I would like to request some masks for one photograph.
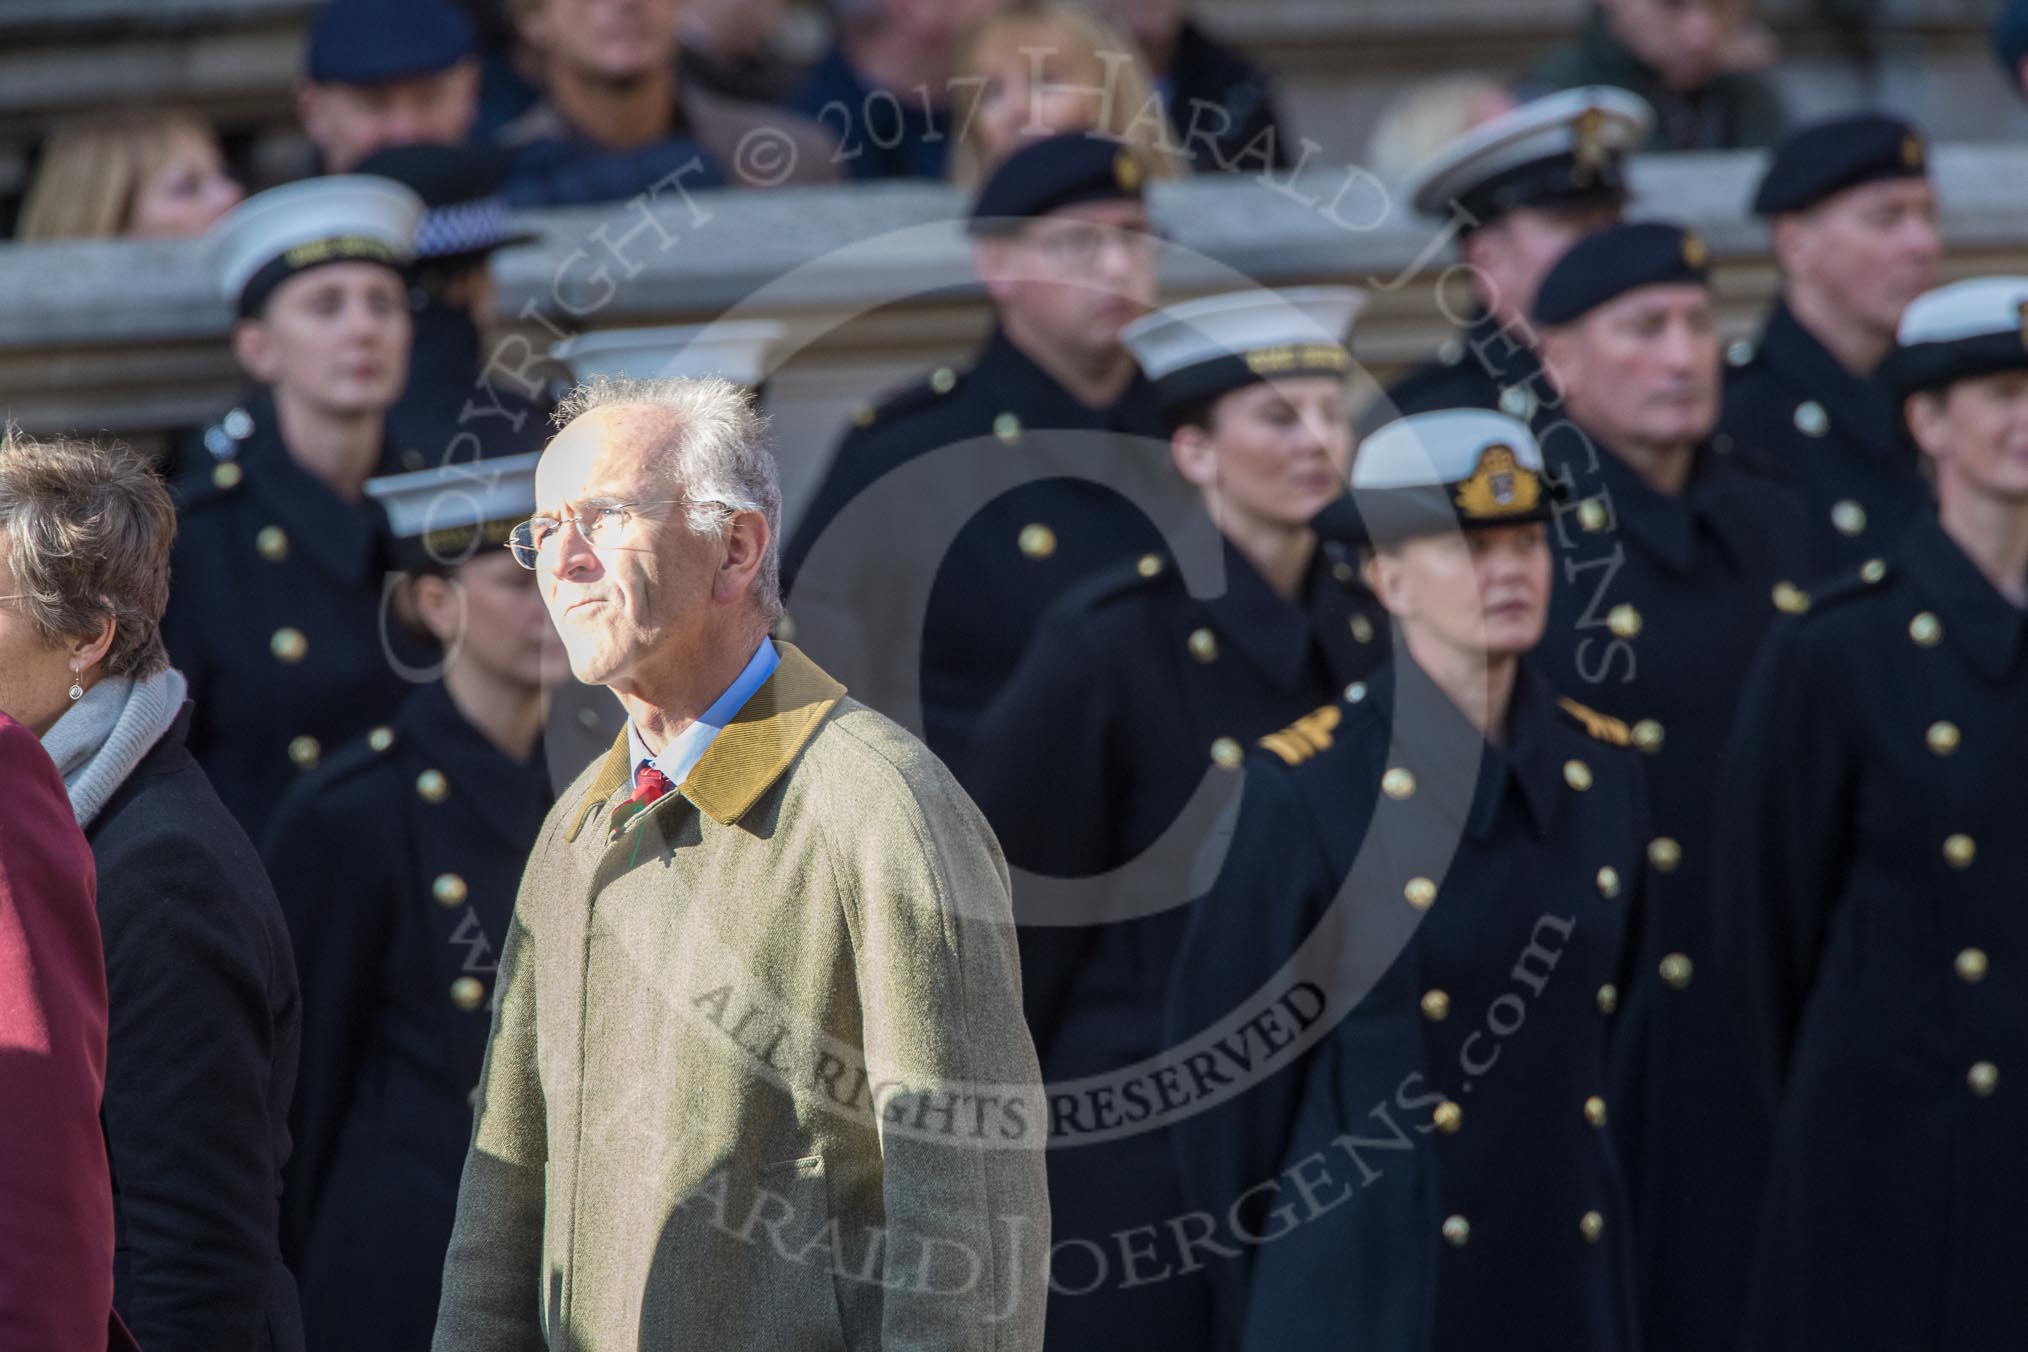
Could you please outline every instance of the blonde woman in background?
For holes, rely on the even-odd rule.
[[[1516,100],[1504,86],[1492,78],[1476,74],[1454,74],[1421,81],[1408,87],[1389,100],[1368,137],[1364,166],[1383,182],[1396,183],[1424,164],[1435,153],[1471,129],[1516,107]]]
[[[133,109],[61,124],[49,137],[23,207],[17,235],[22,240],[120,237],[152,238],[199,236],[243,198],[243,189],[227,173],[214,131],[202,118],[184,111]]]
[[[978,24],[961,43],[955,87],[960,93],[950,179],[960,187],[974,187],[988,169],[1021,143],[1064,132],[1090,130],[1114,136],[1140,149],[1156,177],[1179,177],[1185,170],[1139,47],[1126,35],[1081,4],[1057,0],[1017,0]]]

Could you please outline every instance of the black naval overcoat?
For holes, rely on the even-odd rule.
[[[1821,535],[1808,529],[1801,503],[1778,479],[1749,467],[1738,454],[1700,447],[1685,491],[1672,497],[1653,488],[1609,449],[1562,423],[1544,436],[1545,461],[1567,494],[1550,529],[1557,562],[1548,629],[1536,657],[1556,688],[1627,723],[1647,772],[1652,812],[1653,907],[1632,989],[1615,1127],[1625,1145],[1641,1231],[1642,1316],[1648,1345],[1689,1350],[1735,1345],[1750,1256],[1741,1234],[1758,1194],[1767,1131],[1738,1072],[1741,1033],[1733,1004],[1708,972],[1716,956],[1711,888],[1715,807],[1726,787],[1719,765],[1747,671],[1763,635],[1782,607],[1802,604],[1813,578],[1826,568]]]
[[[1073,586],[1105,568],[1164,548],[1163,528],[1198,512],[1196,495],[1175,472],[1152,386],[1139,375],[1112,406],[1095,410],[1080,403],[998,330],[967,372],[943,368],[874,409],[844,440],[821,488],[792,535],[783,563],[791,628],[785,632],[866,702],[908,724],[907,706],[920,690],[921,729],[929,746],[959,771],[977,719],[1018,664],[1046,607]]]
[[[1248,760],[1242,804],[1215,889],[1194,909],[1176,972],[1170,1038],[1176,1044],[1263,1006],[1284,1011],[1251,1038],[1225,1036],[1215,1066],[1250,1089],[1176,1125],[1184,1184],[1198,1212],[1231,1220],[1216,1238],[1242,1257],[1211,1263],[1222,1318],[1250,1350],[1360,1349],[1364,1352],[1573,1352],[1634,1348],[1632,1238],[1625,1183],[1610,1123],[1609,1049],[1645,889],[1645,799],[1640,768],[1619,723],[1559,699],[1524,663],[1502,747],[1494,747],[1400,654],[1356,693],[1274,736]],[[1323,1033],[1311,1049],[1289,1040],[1297,1025]]]
[[[392,718],[417,673],[433,671],[431,653],[401,630],[383,606],[383,515],[369,501],[347,503],[292,461],[281,439],[271,397],[262,392],[226,418],[205,463],[191,466],[175,486],[180,515],[163,636],[173,662],[187,677],[195,710],[188,744],[228,808],[257,842],[281,793],[328,751]]]
[[[473,1119],[471,1104],[489,1033],[494,970],[509,927],[520,876],[552,797],[541,757],[524,764],[500,751],[464,718],[440,682],[416,687],[390,724],[339,750],[291,789],[276,813],[263,852],[293,936],[303,991],[303,1057],[293,1119],[297,1144],[284,1197],[284,1237],[299,1276],[311,1348],[426,1347],[434,1329],[442,1269]]]
[[[1203,837],[1181,819],[1208,777],[1233,784],[1246,746],[1344,692],[1369,672],[1388,645],[1388,622],[1340,547],[1318,546],[1297,599],[1283,599],[1238,551],[1222,541],[1224,590],[1208,598],[1193,597],[1173,559],[1160,553],[1114,568],[1075,588],[1046,613],[1026,658],[983,719],[969,759],[969,786],[1015,867],[1017,919],[1047,877],[1094,880],[1086,914],[1050,917],[1021,929],[1024,999],[1045,1077],[1068,1079],[1120,1069],[1160,1051],[1169,974],[1187,913],[1189,872]],[[1175,1245],[1162,1223],[1182,1209],[1180,1186],[1164,1134],[1154,1131],[1124,1142],[1050,1152],[1052,1234],[1113,1246],[1110,1236],[1153,1224],[1157,1252]],[[1182,1352],[1214,1346],[1207,1278],[1169,1253],[1178,1274],[1156,1284],[1105,1282],[1077,1295],[1078,1280],[1058,1284],[1049,1311],[1050,1346],[1071,1349],[1156,1345]],[[1112,889],[1097,879],[1132,860],[1136,876]],[[1150,898],[1158,910],[1133,912],[1134,898]],[[1224,796],[1205,798],[1209,818]]]
[[[1932,517],[1919,521],[1885,560],[1864,566],[1776,629],[1749,684],[1728,766],[1719,888],[1764,1090],[1781,1094],[1745,1348],[1950,1349],[1976,1352],[2019,1347],[2028,1324],[2028,1288],[2019,1270],[2028,1239],[2028,1007],[2020,983],[2028,969],[2028,839],[2018,772],[2028,760],[2028,615],[1993,587]]]
[[[1827,554],[1839,564],[1855,564],[1886,552],[1928,508],[1931,496],[1897,404],[1881,381],[1854,376],[1777,301],[1758,342],[1736,347],[1732,355],[1745,360],[1729,365],[1719,434],[1787,479],[1806,505],[1813,528],[1823,536]]]

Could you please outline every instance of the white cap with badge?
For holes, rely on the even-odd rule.
[[[1903,311],[1897,334],[1897,346],[1883,364],[1882,375],[1902,398],[1964,379],[2028,367],[2028,276],[1996,276],[1963,280],[1938,287],[1915,298]]]
[[[1622,160],[1646,141],[1654,122],[1654,112],[1640,96],[1613,86],[1586,86],[1539,97],[1483,123],[1446,144],[1399,184],[1399,194],[1425,215],[1444,216],[1455,206],[1478,224],[1515,208],[1623,202],[1626,194]]]
[[[326,263],[357,261],[381,263],[399,271],[414,258],[414,239],[425,208],[419,196],[405,185],[377,176],[355,174],[312,178],[265,191],[245,200],[209,231],[211,261],[222,292],[243,317],[255,314],[275,287],[297,273]]]
[[[1258,381],[1313,376],[1348,377],[1353,365],[1348,345],[1352,325],[1367,302],[1367,292],[1347,286],[1234,292],[1195,299],[1152,312],[1128,325],[1120,336],[1157,390],[1162,407],[1172,410],[1206,401]]]
[[[1369,542],[1379,543],[1464,529],[1515,525],[1549,519],[1556,494],[1554,483],[1545,476],[1542,456],[1534,434],[1525,422],[1490,410],[1457,408],[1407,416],[1383,426],[1362,441],[1351,475],[1351,492]]]
[[[483,547],[505,545],[513,528],[533,514],[535,503],[535,474],[541,451],[518,455],[450,464],[427,470],[367,480],[363,491],[383,509],[397,567],[409,570],[454,566],[471,558]]]
[[[703,325],[642,327],[595,330],[553,344],[550,355],[567,366],[580,382],[598,376],[635,379],[718,377],[749,388],[758,388],[770,373],[769,355],[786,334],[785,325],[768,320],[729,320]]]

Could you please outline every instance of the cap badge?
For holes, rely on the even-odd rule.
[[[1527,513],[1536,509],[1541,495],[1541,480],[1534,471],[1521,465],[1512,447],[1497,443],[1482,450],[1472,476],[1459,486],[1455,497],[1456,506],[1469,518],[1493,518]]]
[[[1901,158],[1904,165],[1909,168],[1919,167],[1923,164],[1925,156],[1924,144],[1919,137],[1911,133],[1904,136],[1901,143]]]
[[[1123,191],[1131,193],[1141,190],[1145,175],[1141,164],[1131,149],[1122,148],[1116,156],[1113,167],[1116,184]]]
[[[1573,143],[1572,152],[1575,163],[1575,172],[1573,176],[1580,185],[1587,183],[1608,165],[1611,153],[1604,140],[1605,115],[1601,109],[1591,106],[1579,113],[1572,126]]]
[[[1709,261],[1709,250],[1702,237],[1693,231],[1685,231],[1682,240],[1682,256],[1685,263],[1693,269],[1703,269]]]

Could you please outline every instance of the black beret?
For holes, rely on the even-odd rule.
[[[381,85],[435,74],[474,54],[477,45],[472,24],[466,13],[450,0],[326,0],[311,19],[307,38],[306,73],[311,82],[361,86]]]
[[[1762,217],[1807,209],[1844,190],[1879,180],[1926,177],[1928,170],[1927,150],[1921,135],[1906,121],[1878,114],[1859,114],[1814,124],[1790,134],[1777,147],[1756,191],[1751,210]]]
[[[1661,284],[1708,285],[1708,248],[1698,233],[1669,223],[1643,222],[1611,225],[1579,240],[1555,264],[1537,289],[1532,316],[1536,325],[1551,327],[1568,323],[1636,288]]]
[[[973,235],[1006,232],[1024,220],[1066,207],[1093,201],[1143,201],[1148,173],[1145,161],[1134,148],[1104,135],[1075,131],[1032,142],[1010,153],[983,183],[971,211],[968,229]]]

